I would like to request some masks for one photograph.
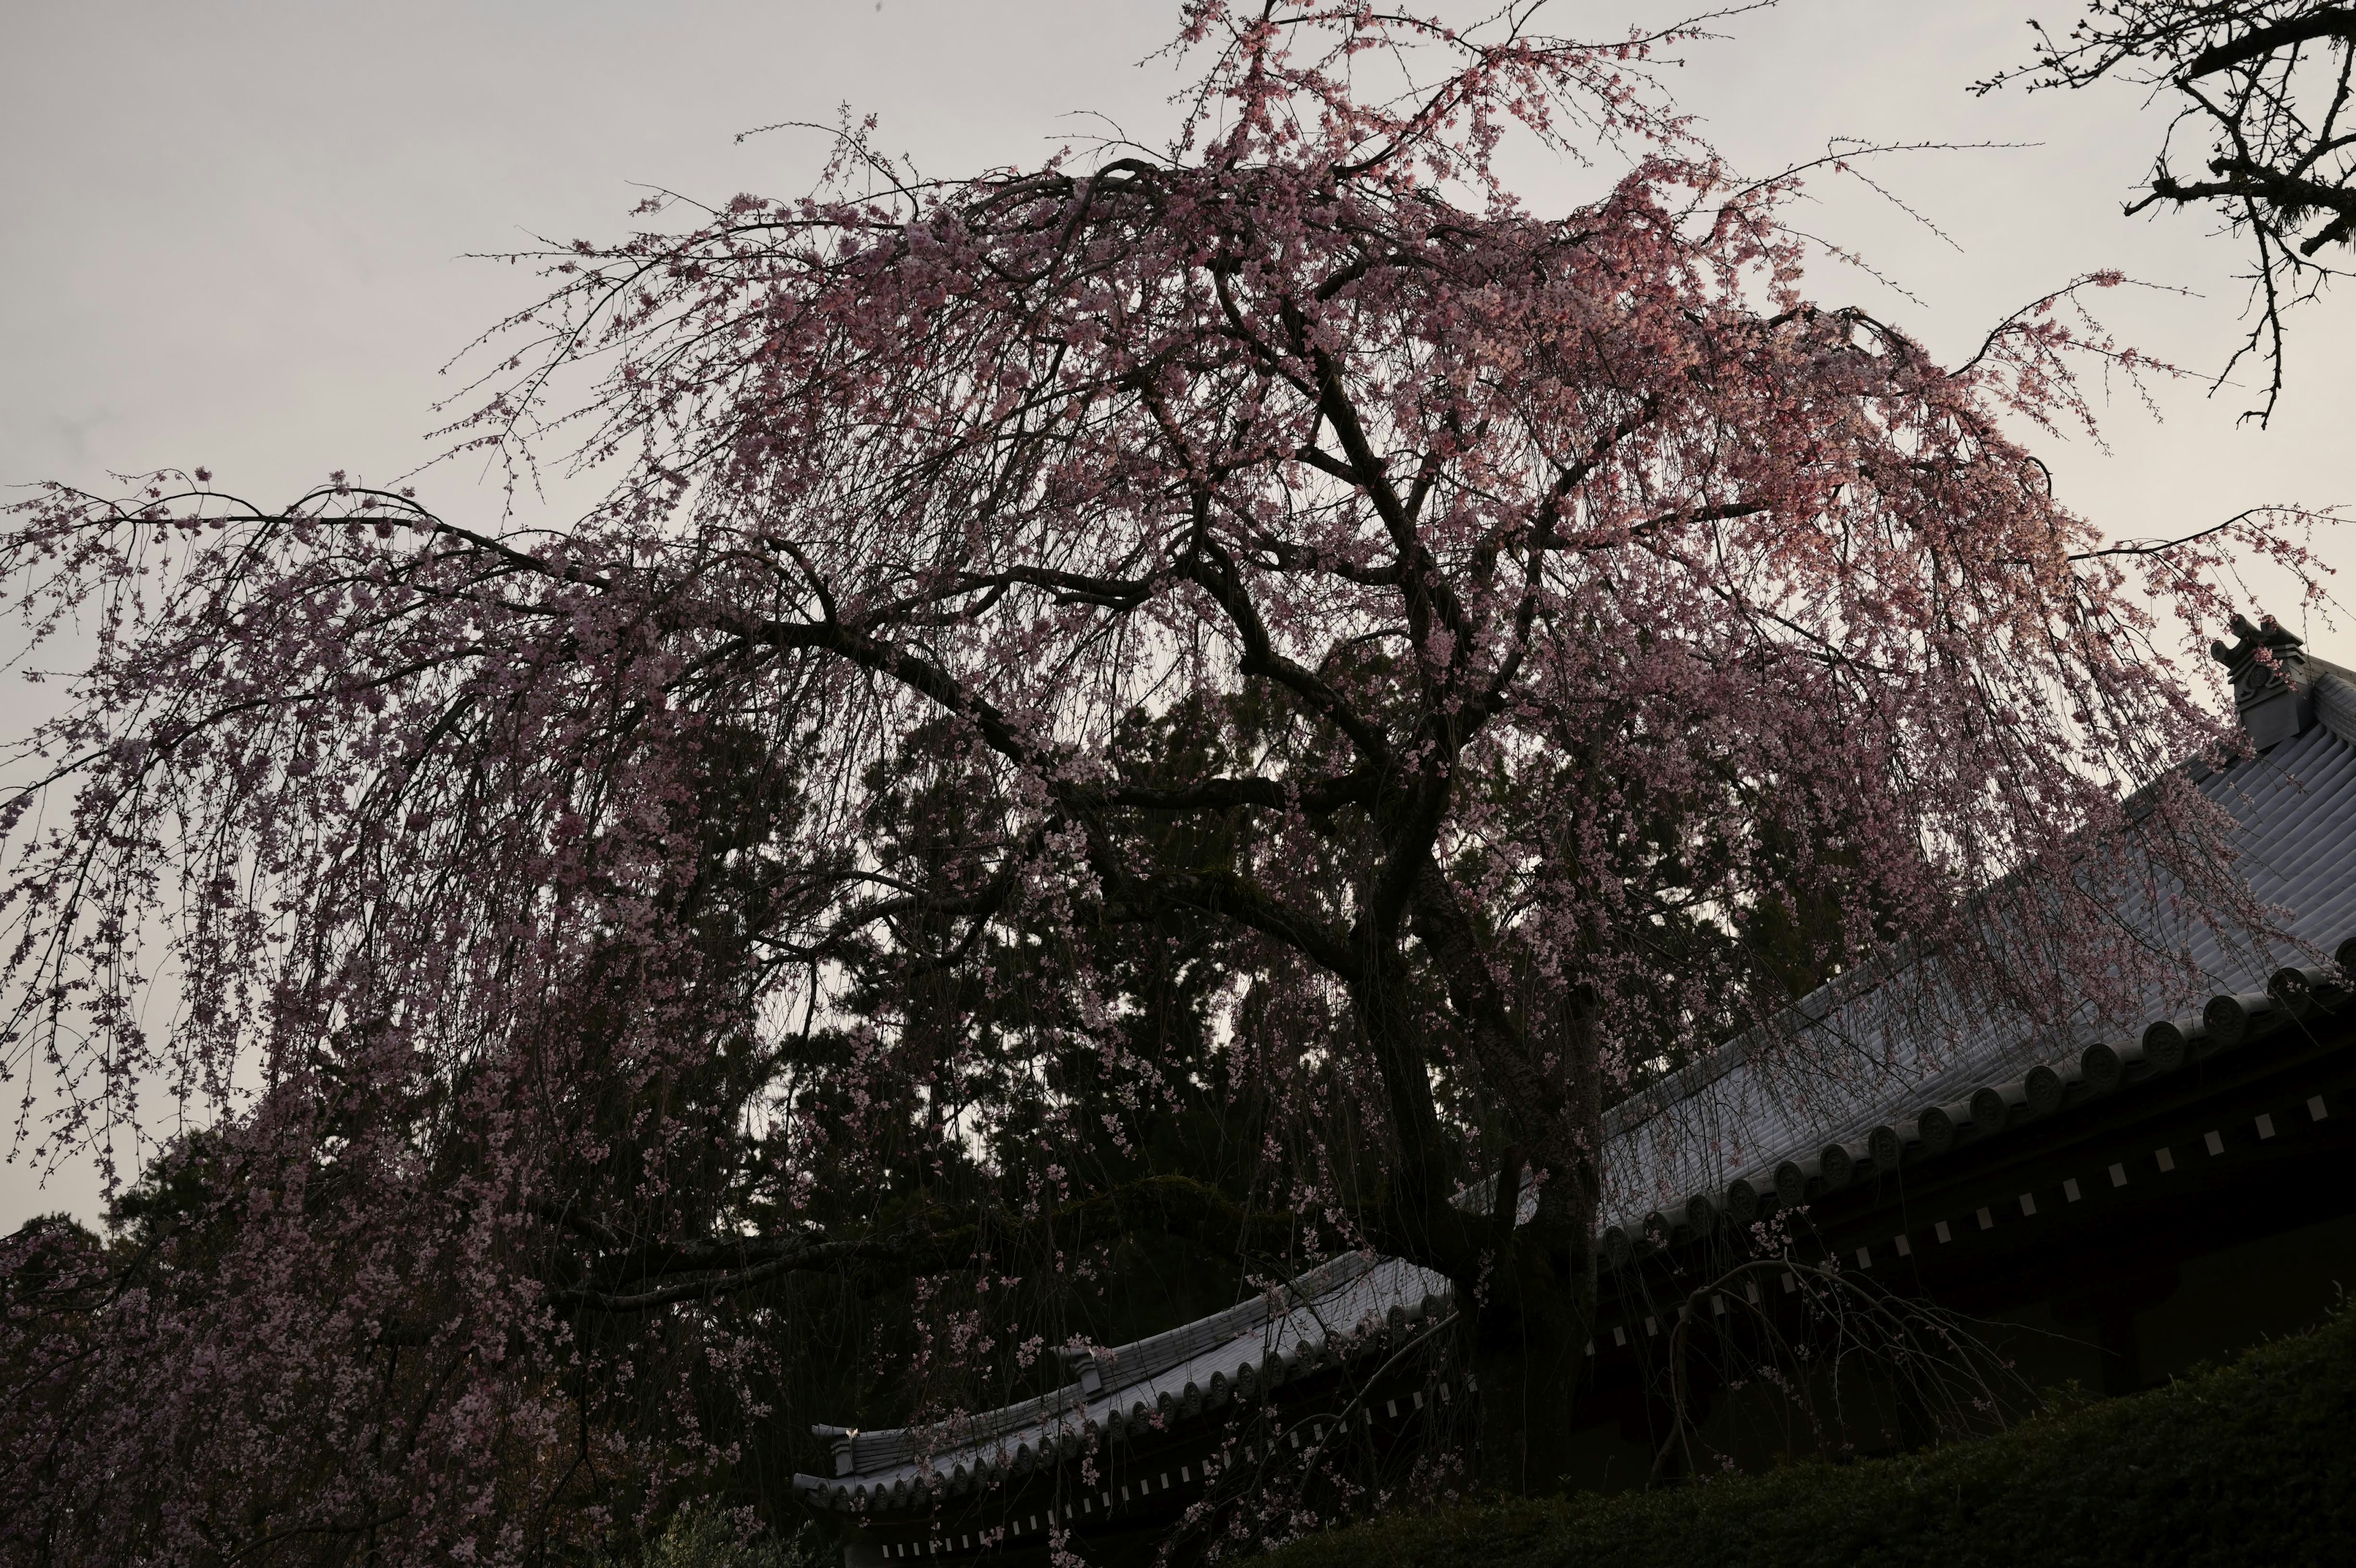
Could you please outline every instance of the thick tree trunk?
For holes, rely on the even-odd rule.
[[[1482,1482],[1501,1491],[1526,1496],[1558,1490],[1569,1479],[1575,1407],[1595,1317],[1597,1289],[1594,1237],[1600,1190],[1601,1100],[1592,996],[1576,987],[1558,1013],[1554,1041],[1561,1066],[1560,1091],[1530,1164],[1537,1181],[1536,1211],[1526,1223],[1512,1227],[1514,1210],[1500,1195],[1497,1232],[1511,1235],[1497,1253],[1476,1324],[1473,1349],[1480,1385],[1483,1434],[1479,1461]]]
[[[1582,1237],[1570,1245],[1547,1245],[1526,1226],[1490,1279],[1490,1296],[1476,1317],[1472,1349],[1479,1388],[1482,1431],[1477,1462],[1481,1484],[1512,1495],[1528,1496],[1556,1491],[1569,1478],[1574,1413],[1594,1316],[1596,1291],[1591,1249]]]
[[[1558,1489],[1568,1470],[1572,1413],[1596,1300],[1593,1246],[1601,1116],[1595,997],[1583,982],[1519,998],[1507,993],[1479,923],[1426,849],[1413,885],[1412,930],[1430,955],[1488,1087],[1491,1114],[1507,1143],[1488,1213],[1460,1208],[1440,1181],[1448,1155],[1430,1086],[1430,1046],[1409,1007],[1397,932],[1360,927],[1355,1001],[1388,1090],[1400,1163],[1389,1199],[1395,1245],[1405,1254],[1451,1275],[1472,1317],[1472,1353],[1481,1390],[1482,1441],[1476,1461],[1484,1485],[1521,1496]],[[1526,1173],[1537,1177],[1535,1212],[1516,1224]]]

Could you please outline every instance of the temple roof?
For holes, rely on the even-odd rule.
[[[2259,1009],[2276,971],[2329,956],[2356,928],[2356,676],[2313,659],[2300,660],[2302,728],[2220,773],[2188,763],[2187,776],[2235,822],[2227,840],[2235,873],[2280,923],[2271,938],[2237,931],[2172,895],[2182,891],[2165,875],[2121,888],[2112,914],[2123,932],[2152,951],[2190,960],[2175,982],[2138,994],[2117,1017],[2080,1007],[2065,1035],[1985,996],[1969,999],[1929,962],[1867,965],[1822,987],[1781,1016],[1606,1112],[1601,1220],[1609,1253],[1613,1227],[1632,1237],[1651,1214],[1678,1219],[1695,1200],[1737,1212],[1794,1178],[1824,1179],[1827,1164],[1889,1162],[1960,1124],[1991,1133],[2029,1097],[2029,1074],[2042,1065],[2065,1083],[2078,1080],[2086,1049],[2105,1042],[2134,1059],[2148,1031],[2165,1025],[2198,1036],[2203,1004],[2213,996],[2245,996]]]
[[[1231,1391],[1246,1396],[1398,1342],[1404,1333],[1446,1314],[1451,1289],[1446,1277],[1399,1260],[1355,1252],[1333,1259],[1226,1311],[1124,1346],[1066,1359],[1078,1377],[1054,1392],[1008,1407],[928,1426],[871,1432],[834,1432],[837,1477],[796,1476],[796,1488],[819,1504],[873,1511],[916,1505],[933,1488],[955,1490],[1027,1474],[1044,1457],[1074,1454],[1088,1439],[1129,1427],[1162,1427],[1226,1403]]]

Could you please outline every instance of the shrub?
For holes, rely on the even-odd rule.
[[[608,1559],[600,1568],[838,1568],[841,1557],[839,1544],[819,1527],[806,1522],[785,1540],[766,1532],[748,1532],[731,1511],[707,1501],[689,1504],[675,1513],[665,1529],[646,1545],[642,1554],[633,1559]]]
[[[1302,1539],[1278,1552],[1270,1568],[1664,1568],[1685,1564],[1754,1568],[1920,1564],[1931,1568],[2338,1563],[2356,1560],[2356,1309],[2345,1307],[2314,1332],[2253,1349],[2225,1367],[2196,1371],[2152,1392],[2054,1411],[1998,1435],[1897,1457],[1837,1466],[1814,1463],[1649,1494],[1494,1502],[1375,1521]]]

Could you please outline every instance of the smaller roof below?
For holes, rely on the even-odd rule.
[[[858,1508],[905,1506],[913,1490],[1022,1474],[1048,1455],[1067,1455],[1094,1435],[1134,1424],[1163,1423],[1222,1401],[1228,1390],[1272,1385],[1337,1362],[1376,1341],[1384,1328],[1400,1328],[1439,1317],[1450,1307],[1451,1287],[1445,1276],[1397,1259],[1355,1253],[1335,1258],[1226,1311],[1132,1343],[1067,1359],[1079,1377],[1050,1394],[993,1411],[919,1427],[843,1434],[836,1445],[838,1477],[796,1476],[796,1488],[820,1503]]]

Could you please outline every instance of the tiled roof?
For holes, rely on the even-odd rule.
[[[1607,1113],[1601,1211],[1608,1253],[1619,1249],[1612,1227],[1632,1237],[1649,1212],[1678,1217],[1693,1200],[1740,1210],[1794,1174],[1820,1178],[1825,1162],[1864,1161],[1941,1138],[1938,1116],[1969,1124],[1974,1097],[1993,1090],[2008,1110],[2026,1102],[2030,1071],[2046,1064],[2065,1083],[2080,1076],[2083,1051],[2102,1041],[2135,1052],[2151,1027],[2200,1011],[2212,995],[2263,994],[2276,968],[2331,954],[2356,927],[2356,678],[2319,665],[2313,681],[2315,722],[2303,732],[2220,773],[2201,770],[2200,790],[2233,816],[2233,863],[2257,901],[2276,911],[2285,942],[2270,943],[2220,928],[2193,911],[2136,891],[2121,895],[2115,918],[2157,950],[2185,953],[2199,976],[2140,997],[2122,1018],[2082,1012],[2064,1039],[1991,1003],[1963,1003],[1922,964],[1842,976],[1800,1002],[1783,1018],[1733,1042]]]
[[[1080,1380],[1054,1393],[1002,1409],[927,1427],[841,1435],[836,1441],[839,1477],[797,1476],[797,1490],[822,1505],[868,1513],[926,1505],[936,1493],[952,1493],[1027,1474],[1050,1454],[1067,1456],[1100,1435],[1119,1435],[1125,1428],[1162,1426],[1390,1345],[1447,1310],[1451,1288],[1446,1277],[1399,1260],[1351,1253],[1317,1266],[1282,1286],[1215,1316],[1076,1360]]]

